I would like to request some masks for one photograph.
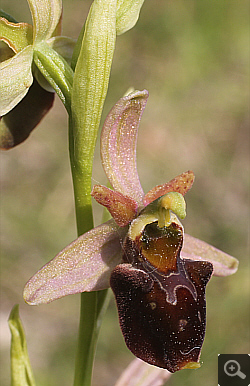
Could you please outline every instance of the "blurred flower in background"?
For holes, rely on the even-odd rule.
[[[0,147],[3,149],[8,149],[13,147],[24,141],[53,105],[54,95],[54,91],[43,77],[36,66],[33,61],[33,55],[36,49],[44,42],[56,51],[66,59],[70,60],[73,50],[74,43],[72,39],[60,36],[61,31],[62,9],[62,4],[61,0],[55,0],[51,1],[45,0],[28,0],[33,22],[33,26],[23,22],[19,23],[11,16],[2,11],[0,13],[0,41],[1,46],[0,69],[1,82],[0,89]]]

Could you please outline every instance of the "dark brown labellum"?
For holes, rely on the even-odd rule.
[[[124,263],[119,265],[112,271],[110,283],[116,298],[121,328],[127,345],[134,355],[149,363],[166,369],[172,372],[178,371],[193,362],[199,362],[200,353],[204,338],[206,320],[205,287],[211,276],[213,269],[212,263],[199,261],[183,260],[180,255],[183,239],[183,231],[179,225],[172,223],[169,227],[159,228],[156,222],[145,226],[144,231],[133,241],[127,236],[123,246],[124,254],[123,258]]]

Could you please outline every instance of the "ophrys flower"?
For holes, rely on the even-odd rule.
[[[232,257],[201,241],[184,234],[183,227],[178,218],[185,218],[185,202],[183,197],[193,184],[194,174],[190,171],[183,173],[169,182],[155,187],[145,195],[140,184],[136,166],[136,148],[138,125],[149,94],[145,90],[141,92],[134,92],[120,99],[110,112],[104,124],[101,137],[101,154],[103,166],[113,190],[100,185],[94,186],[92,196],[109,210],[113,218],[81,236],[62,251],[31,278],[25,286],[24,297],[27,303],[32,304],[48,303],[65,295],[108,288],[110,283],[116,297],[121,327],[128,347],[135,355],[149,363],[167,369],[172,372],[185,368],[199,368],[199,358],[205,332],[205,287],[212,274],[227,275],[237,271],[237,260]]]

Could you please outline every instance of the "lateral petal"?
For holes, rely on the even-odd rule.
[[[121,262],[122,255],[121,250],[121,246],[122,240],[127,232],[126,228],[119,228],[113,219],[89,231],[74,241],[64,249],[53,259],[38,271],[26,284],[24,290],[24,299],[28,304],[35,305],[47,303],[67,295],[88,291],[94,291],[104,289],[109,287],[109,280],[112,269]]]
[[[148,93],[146,89],[145,91],[135,91],[119,100],[111,110],[106,119],[102,130],[101,139],[101,154],[103,167],[108,178],[113,188],[121,193],[134,199],[137,203],[142,204],[142,199],[144,195],[138,176],[136,162],[136,151],[137,135],[139,123],[148,98]]]
[[[91,194],[99,204],[103,205],[107,208],[117,224],[122,227],[128,225],[131,220],[135,218],[137,211],[138,206],[136,202],[132,198],[125,196],[121,193],[110,189],[104,186],[100,185],[95,185],[92,190]]]
[[[181,174],[170,181],[162,185],[159,185],[150,190],[145,196],[143,200],[144,205],[146,206],[158,198],[172,191],[180,193],[184,195],[190,190],[193,184],[194,180],[194,174],[192,171],[188,171]]]
[[[232,274],[236,272],[238,268],[239,263],[237,259],[225,253],[203,241],[186,234],[184,236],[184,244],[181,253],[181,257],[193,260],[199,260],[211,262],[213,265],[213,275],[218,276],[227,276]]]

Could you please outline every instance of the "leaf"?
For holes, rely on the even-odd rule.
[[[2,9],[0,9],[0,17],[2,17],[6,19],[10,22],[14,23],[18,23],[18,22],[14,17],[7,13]]]
[[[124,33],[130,29],[133,28],[137,21],[139,17],[140,10],[144,2],[144,0],[118,0],[117,3],[116,25],[117,36]]]
[[[19,317],[19,306],[15,305],[12,310],[8,322],[11,333],[11,386],[34,386],[35,384],[29,359],[28,354],[26,340],[24,330],[21,321]]]
[[[28,304],[35,305],[50,302],[67,295],[88,291],[94,291],[104,289],[109,287],[109,280],[111,271],[115,266],[121,262],[121,244],[128,228],[119,228],[115,223],[113,219],[106,222],[84,234],[74,241],[64,249],[53,259],[42,268],[29,280],[24,289],[24,299]]]

